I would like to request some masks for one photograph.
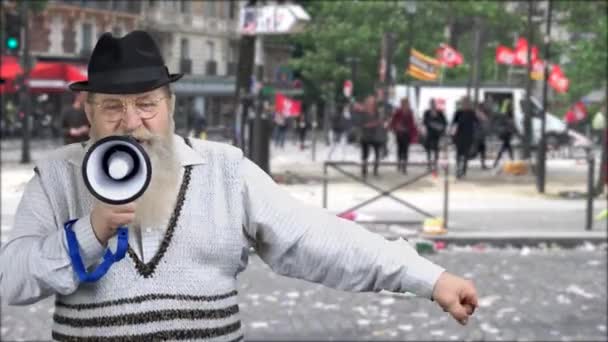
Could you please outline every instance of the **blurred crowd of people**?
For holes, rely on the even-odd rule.
[[[402,98],[397,108],[391,108],[386,116],[382,115],[382,104],[375,95],[369,95],[361,102],[351,100],[333,113],[330,118],[330,146],[327,158],[329,160],[340,159],[345,160],[347,145],[356,146],[361,152],[361,174],[364,178],[368,176],[368,161],[373,155],[371,171],[374,176],[379,176],[380,161],[389,155],[389,134],[394,136],[394,146],[398,172],[407,174],[411,145],[417,143],[423,146],[426,153],[427,167],[428,171],[437,170],[442,143],[451,141],[455,145],[457,166],[456,175],[460,179],[467,174],[468,161],[479,156],[483,170],[492,168],[486,164],[486,138],[494,133],[500,142],[500,147],[491,167],[497,167],[505,154],[513,161],[514,155],[511,141],[517,131],[514,120],[512,104],[508,99],[499,105],[487,104],[474,105],[467,96],[460,100],[450,123],[446,115],[432,99],[419,120],[414,113],[408,98]],[[311,129],[311,125],[305,113],[292,117],[276,112],[271,105],[265,109],[273,119],[272,141],[276,149],[284,148],[287,137],[293,131],[294,139],[302,151],[305,147],[307,131]]]

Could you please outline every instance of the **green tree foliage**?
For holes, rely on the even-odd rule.
[[[568,103],[573,103],[591,91],[606,86],[608,75],[608,1],[560,1],[555,4],[558,23],[564,26],[571,35],[569,41],[557,43],[556,49],[569,61],[563,65],[563,70],[570,81],[568,93],[561,96]]]
[[[305,32],[290,36],[287,40],[302,47],[302,56],[291,60],[292,67],[301,71],[302,76],[306,79],[307,91],[314,89],[313,93],[326,97],[341,93],[341,82],[350,77],[350,66],[346,61],[348,57],[357,57],[360,61],[357,66],[357,77],[355,85],[355,95],[359,97],[373,92],[377,82],[382,37],[385,32],[394,32],[396,39],[393,60],[397,73],[397,81],[402,82],[405,76],[404,72],[408,34],[408,16],[402,2],[392,1],[310,1],[302,3],[311,17],[311,22]],[[508,45],[513,42],[513,32],[524,26],[525,18],[517,13],[508,13],[504,11],[505,3],[495,1],[418,1],[412,29],[413,47],[432,57],[440,43],[447,42],[445,34],[446,26],[452,28],[451,43],[463,53],[466,65],[446,71],[445,80],[467,81],[468,77],[468,70],[473,61],[473,17],[480,17],[484,22],[484,44],[482,48],[482,77],[492,77],[495,69],[494,62],[494,50],[497,42]]]

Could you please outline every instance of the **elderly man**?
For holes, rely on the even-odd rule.
[[[135,31],[119,39],[107,33],[100,37],[89,63],[89,80],[70,85],[72,90],[88,92],[85,110],[91,125],[91,141],[65,146],[37,164],[34,176],[27,185],[16,215],[13,236],[2,248],[0,270],[2,298],[10,304],[29,304],[56,294],[56,305],[52,335],[58,341],[119,340],[152,340],[171,339],[235,341],[244,339],[239,315],[236,276],[246,267],[250,246],[277,273],[348,291],[408,291],[435,301],[461,323],[465,324],[477,305],[477,298],[473,284],[450,273],[420,256],[403,240],[389,241],[349,221],[336,217],[321,209],[299,203],[273,182],[270,177],[232,146],[195,139],[186,140],[174,135],[173,111],[175,100],[169,85],[182,75],[169,74],[157,47],[147,32]],[[138,140],[150,156],[153,173],[150,185],[142,197],[131,203],[111,206],[96,200],[87,190],[80,172],[84,154],[94,142],[111,135],[128,135]],[[113,264],[102,278],[95,282],[81,282],[75,271],[66,238],[68,229],[63,224],[76,219],[71,228],[75,234],[83,264],[90,270],[99,265],[105,250],[115,247],[117,227],[125,225],[130,229],[128,257]]]

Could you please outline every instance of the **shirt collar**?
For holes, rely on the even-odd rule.
[[[197,151],[193,148],[187,145],[182,137],[175,134],[173,136],[173,143],[178,162],[183,166],[196,165],[206,163],[200,152]],[[81,166],[86,153],[93,143],[90,139],[83,146],[80,144],[74,144],[67,147],[67,160],[71,163],[79,167]]]

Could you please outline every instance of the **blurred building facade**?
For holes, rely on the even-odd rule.
[[[239,22],[240,10],[247,2],[243,0],[209,1],[181,0],[172,1],[150,0],[133,1],[125,0],[49,0],[42,11],[33,13],[29,19],[32,62],[42,61],[60,61],[72,63],[84,69],[99,36],[106,31],[119,36],[136,29],[142,29],[151,33],[158,44],[170,71],[184,73],[184,77],[173,85],[177,98],[176,127],[184,132],[188,129],[188,117],[195,113],[205,116],[209,126],[230,126],[234,123],[235,107],[233,101],[239,50]],[[290,47],[270,39],[264,39],[264,80],[267,85],[280,79],[280,70],[284,70],[291,53]],[[2,5],[17,10],[19,1],[3,0]],[[67,91],[63,94],[54,94],[65,104],[73,96]],[[277,2],[268,0],[267,5]]]
[[[188,130],[188,118],[197,115],[204,115],[209,126],[227,126],[231,121],[235,83],[236,66],[238,58],[238,23],[240,3],[239,1],[142,1],[141,28],[151,33],[160,47],[169,69],[173,72],[185,73],[184,77],[173,86],[177,99],[176,125],[178,130]]]

